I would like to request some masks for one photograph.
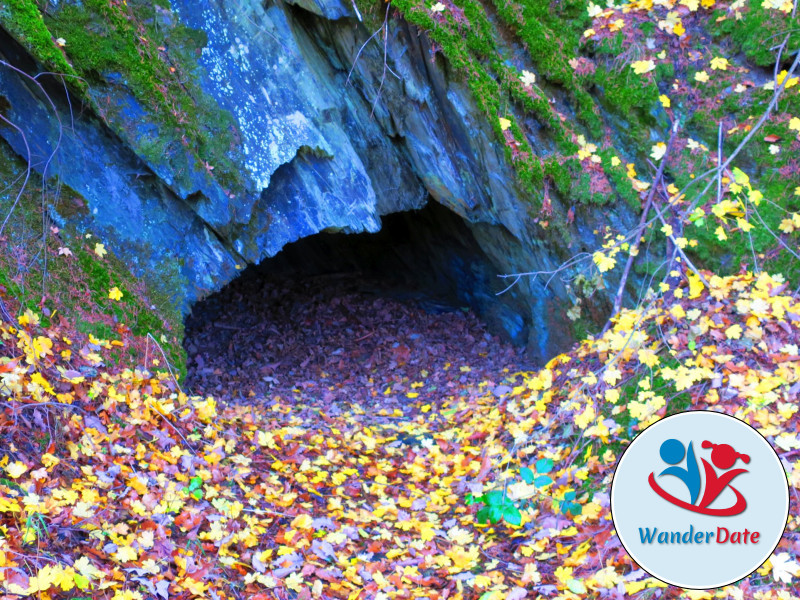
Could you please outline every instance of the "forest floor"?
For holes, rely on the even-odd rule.
[[[3,453],[0,470],[0,598],[172,598],[402,598],[514,600],[525,598],[798,598],[800,540],[797,505],[800,483],[797,394],[800,389],[799,306],[779,277],[710,277],[711,289],[679,287],[667,307],[659,300],[636,311],[623,311],[603,338],[591,338],[537,371],[514,371],[502,363],[517,360],[516,352],[487,335],[474,316],[460,311],[432,316],[415,307],[372,296],[362,305],[352,293],[327,297],[312,286],[304,315],[324,319],[320,333],[274,297],[288,320],[274,321],[275,338],[250,335],[262,323],[230,320],[223,310],[206,332],[229,332],[219,359],[201,354],[209,384],[238,390],[229,401],[184,393],[151,349],[138,370],[121,370],[108,361],[110,351],[134,343],[123,328],[115,339],[78,341],[71,324],[54,318],[43,328],[36,313],[27,310],[16,327],[0,324],[0,381],[7,395],[0,418]],[[776,446],[790,480],[792,509],[786,533],[771,558],[753,575],[715,593],[668,587],[633,564],[615,534],[609,508],[609,483],[619,454],[638,430],[687,406],[725,411],[752,424]],[[273,366],[254,381],[272,386],[268,395],[252,389],[240,372],[218,362],[240,348],[260,352]],[[317,349],[292,356],[275,341],[294,342],[293,334]],[[301,374],[304,363],[330,375],[323,385]],[[413,345],[416,334],[442,353]]]
[[[198,306],[187,320],[188,389],[214,394],[219,400],[280,397],[285,400],[295,398],[335,409],[339,401],[402,407],[411,397],[434,402],[486,381],[500,378],[528,363],[523,350],[505,343],[490,333],[473,311],[418,292],[402,300],[384,283],[349,275],[277,281],[258,278],[240,278]]]

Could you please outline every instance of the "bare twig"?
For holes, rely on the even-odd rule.
[[[147,336],[148,342],[147,340],[146,357],[149,349],[149,340],[152,340],[160,352],[164,360],[169,372],[178,388],[179,392],[184,393],[171,367],[170,363],[165,354],[161,346],[155,338],[148,332]],[[147,363],[144,367],[148,368]]]
[[[678,131],[678,121],[676,120],[673,125],[670,137],[668,141],[666,149],[653,181],[638,225],[633,234],[634,237],[633,244],[629,252],[625,267],[623,271],[615,298],[611,314],[602,331],[603,334],[610,328],[611,322],[611,318],[617,314],[621,308],[622,300],[628,277],[635,260],[640,245],[642,234],[645,228],[647,221],[647,216],[653,203],[657,187],[662,183],[664,170]]]

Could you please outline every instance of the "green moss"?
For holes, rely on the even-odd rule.
[[[724,9],[717,10],[709,21],[711,33],[731,46],[731,53],[743,52],[748,59],[758,65],[767,67],[774,65],[777,55],[777,48],[783,41],[787,33],[791,35],[787,49],[796,49],[800,44],[800,14],[792,20],[791,15],[763,7],[761,0],[749,0],[740,19],[735,18]]]
[[[13,37],[22,44],[33,57],[53,72],[71,76],[75,76],[76,72],[66,60],[54,37],[48,29],[36,4],[33,0],[5,0],[0,6],[0,25]],[[85,91],[85,84],[74,78],[70,78],[71,84]]]
[[[571,180],[572,176],[568,167],[564,165],[555,157],[551,157],[545,161],[544,169],[547,176],[551,179],[554,184],[555,188],[562,196],[567,197],[571,187]]]
[[[148,118],[157,126],[161,147],[146,143],[136,148],[144,158],[160,164],[166,157],[180,164],[184,155],[192,160],[187,166],[200,171],[206,163],[214,167],[214,178],[222,184],[235,189],[243,184],[240,170],[230,156],[235,145],[235,121],[199,88],[196,73],[196,54],[206,43],[205,34],[179,25],[168,26],[160,21],[155,4],[142,0],[131,0],[126,3],[113,3],[108,0],[85,0],[79,4],[63,4],[51,11],[42,23],[55,36],[67,40],[64,49],[74,70],[89,83],[92,93],[85,96],[113,127],[121,127],[126,118],[114,119],[114,111],[124,111],[126,106],[115,98],[124,94],[119,85],[126,87],[148,112]],[[141,132],[134,131],[132,136],[135,147]],[[139,121],[127,116],[127,122]],[[178,177],[189,175],[178,172]]]
[[[637,212],[641,210],[641,204],[638,192],[634,189],[630,180],[627,176],[626,168],[623,162],[617,156],[613,149],[608,148],[597,152],[601,158],[604,171],[615,192],[617,197],[624,201],[630,208]],[[619,162],[615,167],[614,163],[615,156]]]
[[[59,315],[80,332],[111,340],[119,337],[118,325],[125,325],[139,341],[150,333],[157,341],[165,337],[170,343],[162,345],[174,369],[181,373],[185,372],[185,356],[182,348],[183,324],[179,308],[168,297],[168,288],[160,289],[153,285],[143,285],[111,251],[102,259],[93,252],[97,238],[84,236],[69,226],[58,232],[58,237],[48,232],[45,246],[42,241],[42,198],[40,178],[34,174],[4,232],[5,251],[0,256],[0,283],[5,289],[6,297],[13,298],[20,312],[30,309],[40,315],[44,326],[51,325],[47,313]],[[25,167],[5,142],[0,142],[0,182],[14,182]],[[46,193],[44,209],[52,214],[73,201],[83,200],[74,192],[63,186],[57,199]],[[0,195],[0,204],[9,207],[19,188],[11,187]],[[109,298],[109,290],[117,286],[124,296],[118,302]],[[173,281],[166,276],[175,274],[165,271],[163,281]],[[120,361],[131,360],[131,356],[120,355]]]
[[[637,75],[628,65],[624,65],[619,68],[613,69],[598,67],[595,72],[595,82],[602,90],[609,106],[628,114],[634,124],[638,115],[632,113],[638,113],[639,120],[645,117],[658,101],[659,92],[654,80],[646,75]]]

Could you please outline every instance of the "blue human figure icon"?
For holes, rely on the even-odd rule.
[[[672,465],[661,472],[660,475],[672,475],[677,477],[682,480],[687,487],[690,494],[690,503],[694,505],[700,493],[701,483],[700,472],[691,441],[687,451],[679,440],[672,438],[663,442],[660,447],[660,456],[665,463]],[[684,458],[684,454],[686,457],[686,468],[677,466]]]

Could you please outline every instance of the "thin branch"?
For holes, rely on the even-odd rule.
[[[652,183],[638,226],[634,231],[634,238],[633,245],[630,249],[624,270],[623,271],[615,298],[611,314],[602,331],[603,334],[610,328],[611,322],[611,317],[615,316],[620,310],[625,289],[628,277],[635,260],[650,209],[653,203],[657,188],[661,184],[666,164],[678,132],[678,120],[673,123],[671,134],[665,152]]]

